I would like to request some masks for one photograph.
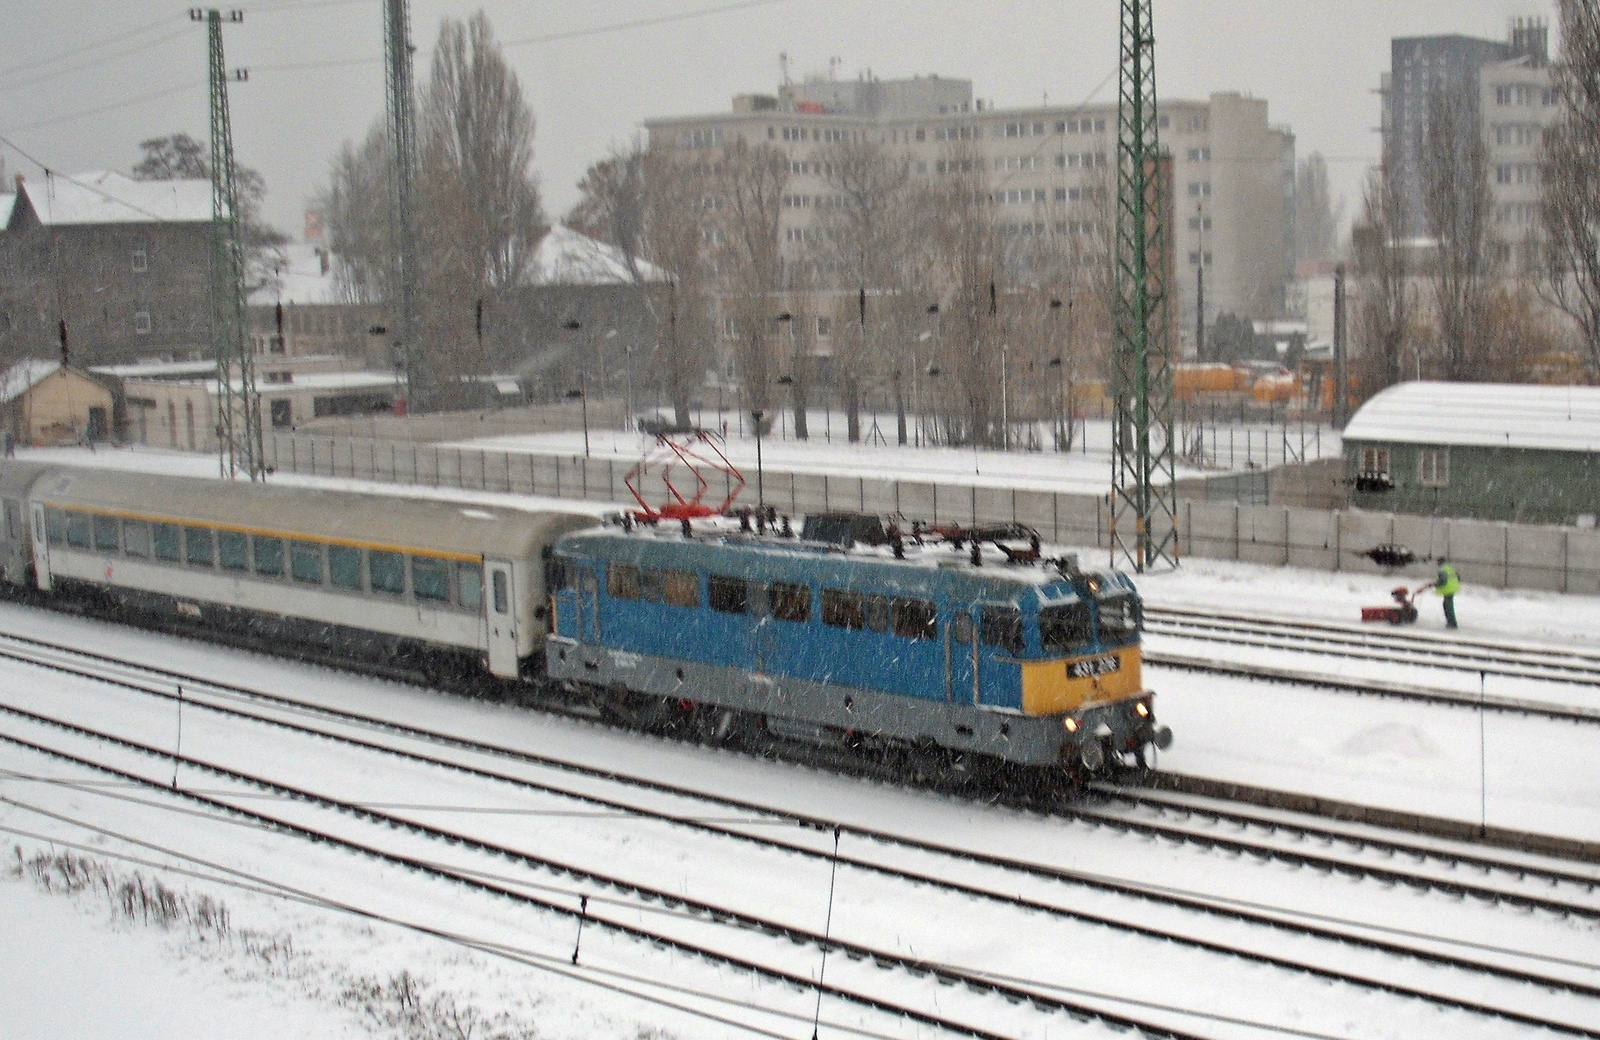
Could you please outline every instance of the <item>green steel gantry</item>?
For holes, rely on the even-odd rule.
[[[1161,561],[1176,567],[1179,555],[1176,510],[1171,354],[1168,316],[1170,163],[1162,157],[1159,145],[1151,0],[1121,0],[1120,87],[1119,92],[1114,327],[1112,389],[1114,399],[1110,541],[1113,566],[1121,556],[1140,573]]]
[[[245,250],[232,143],[222,32],[222,24],[243,22],[241,10],[191,9],[190,19],[207,25],[210,126],[210,168],[212,188],[212,221],[210,275],[213,345],[219,385],[217,427],[220,466],[225,477],[244,471],[253,480],[262,478],[265,470],[259,395],[256,385],[245,298]],[[231,78],[245,79],[244,72],[235,72]]]
[[[417,247],[414,208],[418,153],[415,124],[415,102],[408,0],[384,0],[384,32],[386,75],[386,125],[391,153],[391,191],[394,267],[391,299],[398,305],[391,345],[395,353],[394,362],[404,373],[408,406],[416,406],[419,390],[426,397],[426,387],[419,387],[417,365],[421,360],[417,290]]]

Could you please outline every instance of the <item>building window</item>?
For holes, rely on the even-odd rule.
[[[1211,195],[1211,184],[1208,182],[1190,182],[1188,185],[1188,195],[1191,197],[1207,197]]]
[[[1389,453],[1388,449],[1372,448],[1363,448],[1361,458],[1361,469],[1364,474],[1388,476],[1390,468]]]
[[[133,250],[131,256],[132,271],[136,273],[143,273],[148,271],[148,255],[146,250],[141,248]]]
[[[722,320],[722,330],[723,338],[729,340],[736,340],[738,336],[736,321],[733,317],[724,317]]]
[[[827,316],[817,316],[816,321],[816,334],[818,338],[827,338],[831,336],[832,324],[832,318]]]
[[[135,313],[134,318],[134,331],[138,334],[150,334],[152,326],[151,314],[147,311],[140,311]]]
[[[1446,487],[1449,483],[1449,460],[1448,449],[1421,449],[1418,456],[1418,484],[1427,487]]]

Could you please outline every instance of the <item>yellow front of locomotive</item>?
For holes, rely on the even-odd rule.
[[[1064,580],[1039,588],[1037,622],[1040,657],[1022,664],[1022,708],[1025,715],[1060,718],[1063,732],[1062,763],[1080,774],[1096,775],[1128,759],[1143,765],[1148,747],[1169,747],[1172,731],[1155,720],[1153,693],[1143,686],[1140,635],[1142,614],[1139,596],[1127,577],[1117,572],[1073,573]]]

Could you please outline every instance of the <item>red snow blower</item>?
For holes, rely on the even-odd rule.
[[[1361,611],[1361,621],[1366,622],[1387,622],[1396,625],[1414,623],[1419,618],[1411,590],[1405,586],[1397,586],[1390,592],[1394,605],[1363,607]]]

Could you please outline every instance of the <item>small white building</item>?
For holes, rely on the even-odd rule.
[[[219,447],[218,431],[222,385],[213,379],[130,379],[123,383],[128,441],[192,451],[213,452]],[[366,372],[319,372],[293,375],[282,382],[257,382],[263,431],[289,432],[302,423],[321,417],[387,414],[400,392],[393,374]]]

